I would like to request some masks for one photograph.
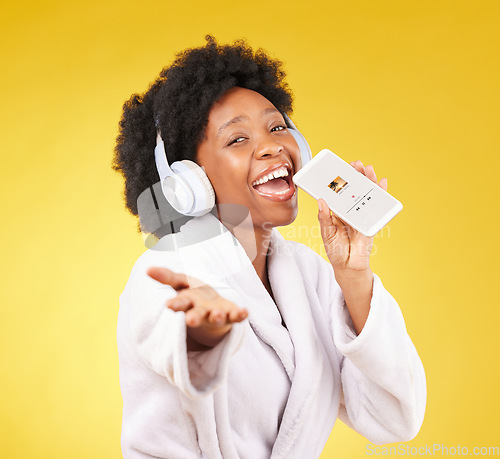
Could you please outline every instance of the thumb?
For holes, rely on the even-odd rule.
[[[322,221],[326,224],[332,223],[335,226],[339,228],[343,227],[348,226],[343,220],[338,217],[331,211],[326,203],[323,199],[318,199],[319,215],[320,224]]]
[[[324,240],[330,240],[335,237],[338,228],[341,224],[337,217],[331,213],[329,208],[326,203],[323,199],[319,199],[318,202],[318,218],[320,225],[321,230],[321,234]]]
[[[147,275],[159,282],[163,284],[172,286],[176,290],[181,290],[190,287],[189,278],[184,274],[174,272],[166,268],[160,267],[150,267],[147,271]]]

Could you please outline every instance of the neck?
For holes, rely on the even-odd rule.
[[[252,263],[257,274],[268,291],[272,295],[270,284],[268,279],[267,260],[267,256],[271,239],[272,227],[267,225],[261,226],[254,226],[249,218],[236,226],[234,226],[220,218],[219,212],[219,219],[234,236],[242,246]]]
[[[267,259],[271,236],[272,228],[254,228],[254,236],[257,249],[255,256],[252,262],[253,266],[264,285],[270,293],[270,286],[268,278]],[[247,250],[243,244],[242,244],[246,251]]]

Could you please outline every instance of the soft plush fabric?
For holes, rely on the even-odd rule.
[[[123,401],[122,450],[125,458],[272,458],[314,458],[320,455],[337,417],[375,444],[411,440],[422,424],[426,398],[425,374],[416,350],[409,337],[398,305],[375,274],[369,317],[362,331],[357,337],[330,264],[305,245],[285,240],[274,228],[268,260],[269,279],[276,303],[264,287],[241,245],[212,214],[190,220],[178,234],[165,236],[154,248],[146,251],[136,262],[121,297],[118,325],[118,346],[120,362],[120,379]],[[235,325],[225,338],[210,351],[187,353],[184,312],[174,312],[165,307],[166,300],[177,294],[174,290],[149,278],[145,271],[152,266],[161,266],[199,278],[216,289],[219,294],[250,311],[247,319]]]

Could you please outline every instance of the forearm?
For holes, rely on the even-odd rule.
[[[373,443],[380,444],[401,441],[408,441],[415,436],[422,422],[425,406],[426,393],[425,374],[417,352],[407,332],[401,311],[396,301],[384,288],[379,278],[374,274],[371,303],[368,319],[359,338],[354,338],[346,329],[344,307],[338,304],[333,310],[332,322],[335,344],[345,358],[342,367],[342,378],[346,412],[340,412],[339,417],[350,425]]]
[[[356,333],[360,334],[364,326],[369,314],[372,295],[373,283],[373,274],[371,270],[361,271],[345,269],[334,270],[336,280],[342,291],[345,302],[355,329]]]

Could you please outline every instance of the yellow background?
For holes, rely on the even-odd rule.
[[[378,175],[389,178],[389,190],[404,203],[404,210],[376,240],[372,266],[401,306],[409,331],[423,360],[428,380],[428,406],[421,433],[407,445],[500,446],[499,391],[498,209],[499,141],[499,47],[500,1],[330,1],[248,2],[87,0],[73,2],[59,1],[18,1],[3,5],[1,23],[1,159],[2,239],[0,337],[2,375],[0,379],[0,456],[7,458],[120,458],[121,400],[115,334],[119,296],[134,262],[144,248],[133,219],[123,207],[121,178],[109,168],[122,104],[134,92],[142,92],[179,50],[204,44],[204,34],[211,33],[224,44],[242,36],[284,61],[296,102],[293,118],[315,152],[328,147],[349,161],[357,159],[374,164]],[[366,440],[338,422],[321,458],[365,458]],[[293,227],[283,229],[283,233],[320,249],[314,200],[301,193],[300,215]]]

